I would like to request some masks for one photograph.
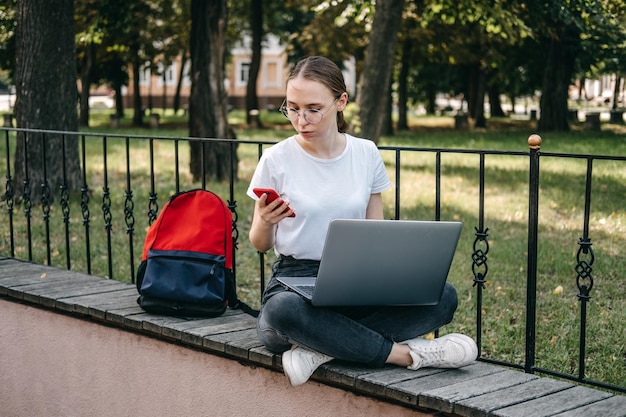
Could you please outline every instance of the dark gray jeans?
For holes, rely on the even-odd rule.
[[[431,306],[397,307],[341,307],[337,308],[315,307],[295,293],[287,290],[274,278],[278,276],[316,276],[319,265],[318,261],[302,260],[280,256],[273,266],[273,272],[263,297],[261,310],[257,323],[257,334],[262,343],[270,350],[276,353],[281,353],[289,349],[295,344],[329,355],[337,359],[361,363],[374,367],[383,366],[391,350],[394,341],[403,341],[432,332],[451,321],[458,304],[456,291],[450,283],[446,284],[441,300],[437,305]]]

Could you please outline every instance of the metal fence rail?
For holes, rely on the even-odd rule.
[[[4,255],[133,282],[146,227],[156,219],[159,209],[170,194],[195,187],[207,188],[206,174],[198,185],[189,177],[181,147],[191,141],[200,141],[203,147],[216,143],[228,143],[232,174],[229,183],[211,183],[225,198],[233,214],[233,236],[236,255],[240,244],[240,228],[250,219],[241,219],[237,199],[246,199],[247,178],[264,149],[275,142],[148,136],[136,136],[2,128],[4,159],[0,169],[5,175],[4,209],[0,217],[0,250]],[[626,167],[626,157],[545,153],[540,152],[541,138],[533,134],[528,138],[529,152],[379,146],[394,183],[392,218],[401,219],[408,209],[402,205],[408,193],[402,167],[417,155],[426,155],[434,162],[427,167],[435,176],[432,219],[441,220],[446,202],[442,186],[446,165],[443,159],[450,157],[477,159],[477,203],[476,224],[465,226],[473,228],[470,258],[475,300],[475,329],[479,348],[483,347],[485,294],[489,289],[490,225],[486,200],[488,176],[485,163],[491,158],[507,157],[526,164],[528,193],[526,227],[527,250],[519,257],[526,256],[526,270],[521,272],[526,290],[524,353],[522,363],[481,357],[485,361],[520,369],[529,373],[538,372],[620,392],[626,392],[626,386],[586,378],[588,306],[592,299],[595,260],[590,225],[594,187],[593,167],[598,162],[609,162],[623,171]],[[584,192],[579,199],[583,214],[578,250],[571,261],[580,303],[578,355],[574,372],[536,367],[537,294],[540,218],[540,161],[546,159],[558,161],[581,160],[586,162]],[[68,138],[78,141],[82,182],[80,190],[71,190],[65,180],[67,175],[63,167],[62,182],[58,187],[50,186],[46,164],[40,167],[27,163],[14,167],[14,155],[21,146],[22,152],[38,141],[45,162],[48,137],[61,135],[63,150]],[[264,290],[266,262],[265,254],[252,253],[259,258],[254,275],[259,279],[260,292]],[[241,181],[232,180],[241,167],[236,166],[241,154],[247,155]],[[35,169],[44,174],[41,184],[33,184],[30,179]],[[104,260],[106,270],[94,271],[94,262]],[[235,257],[235,277],[248,273],[238,271],[239,260]],[[125,276],[118,276],[119,264],[124,264]],[[15,180],[17,172],[22,180],[18,185]],[[624,327],[614,330],[624,335]],[[101,226],[94,227],[95,221],[102,221]],[[64,152],[62,167],[67,165]],[[120,238],[120,225],[125,236]]]

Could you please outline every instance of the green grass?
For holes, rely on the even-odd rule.
[[[571,374],[577,373],[580,304],[575,271],[578,240],[582,235],[586,160],[550,157],[549,152],[626,156],[626,129],[615,125],[604,125],[601,132],[586,132],[577,126],[569,133],[552,133],[543,135],[541,171],[537,314],[537,366]],[[521,364],[524,359],[528,197],[528,157],[487,155],[485,161],[485,225],[489,230],[488,272],[482,311],[482,356]],[[626,268],[626,167],[624,162],[596,161],[593,168],[592,209],[589,232],[595,257],[593,267],[594,283],[588,307],[586,378],[626,387],[626,354],[623,337],[626,305],[624,272]],[[442,154],[441,219],[462,220],[465,225],[449,278],[458,290],[460,303],[455,320],[443,332],[461,331],[475,336],[476,294],[471,267],[479,200],[479,156],[470,154]],[[125,147],[122,139],[108,138],[108,180],[111,191],[113,222],[111,233],[113,278],[128,281],[131,275],[130,249],[132,243],[135,267],[139,261],[148,224],[149,152],[147,141],[133,142],[130,147],[131,183],[134,205],[134,232],[129,236],[123,213],[126,182]],[[238,291],[241,298],[257,308],[260,294],[259,257],[247,240],[253,204],[244,193],[257,161],[257,145],[244,145],[246,140],[279,140],[292,133],[281,114],[262,112],[261,116],[268,129],[250,130],[243,128],[243,113],[234,111],[231,120],[242,143],[238,148],[240,181],[235,184],[239,237],[237,260]],[[529,121],[489,120],[489,129],[454,131],[452,118],[421,117],[412,120],[413,130],[382,139],[380,145],[433,148],[528,151],[527,138],[535,126]],[[401,196],[402,218],[429,219],[435,216],[435,158],[432,152],[403,152],[401,163]],[[89,183],[92,193],[90,203],[91,259],[93,275],[108,276],[108,242],[101,209],[103,178],[102,143],[98,140],[89,140],[86,148]],[[166,114],[159,129],[130,128],[130,117],[122,119],[122,129],[110,129],[108,113],[94,111],[91,132],[183,137],[187,135],[185,117]],[[171,142],[156,140],[154,147],[157,175],[154,182],[161,208],[167,197],[174,192],[174,150]],[[72,196],[69,230],[72,270],[86,271],[86,243],[79,196]],[[51,212],[50,234],[52,265],[65,267],[66,241],[61,209],[53,205]],[[34,206],[31,224],[33,259],[46,264],[45,228],[40,207]],[[26,221],[21,207],[15,206],[16,257],[28,258]],[[181,189],[197,188],[188,171],[189,152],[186,142],[180,142]],[[8,212],[4,208],[0,213],[0,253],[9,254]],[[385,217],[393,217],[395,207],[393,191],[384,194]],[[211,182],[207,187],[228,199],[228,184]],[[393,179],[395,159],[391,151],[381,151]],[[265,261],[267,274],[274,255],[269,253]],[[3,141],[0,145],[1,156],[5,154]]]

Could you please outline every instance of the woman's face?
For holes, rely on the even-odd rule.
[[[320,82],[297,77],[288,82],[286,90],[286,106],[291,109],[291,115],[290,119],[294,128],[298,133],[302,139],[309,141],[330,136],[327,135],[336,135],[338,130],[337,123],[337,112],[341,110],[345,107],[345,93],[337,100],[330,89]],[[324,114],[318,123],[311,123],[304,119],[304,111],[309,109],[320,111]]]

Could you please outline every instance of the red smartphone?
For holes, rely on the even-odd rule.
[[[253,192],[259,197],[264,194],[267,194],[267,198],[266,200],[267,204],[268,204],[278,199],[282,201],[282,200],[276,191],[272,189],[268,188],[255,188],[254,187]],[[295,212],[288,216],[291,217],[295,217]],[[285,211],[287,211],[291,209],[289,206]]]

